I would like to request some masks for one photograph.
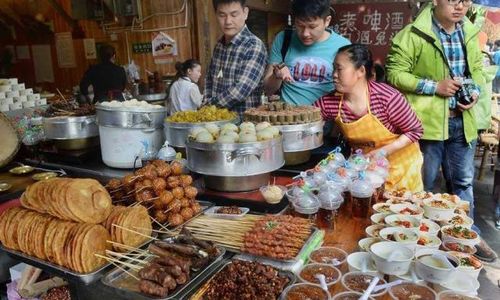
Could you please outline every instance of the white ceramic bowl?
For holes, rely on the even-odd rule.
[[[388,214],[382,213],[374,213],[370,218],[372,224],[378,224],[385,225],[385,221],[384,220],[387,215]]]
[[[427,233],[437,236],[440,231],[441,227],[438,224],[431,220],[425,218],[420,221],[421,223],[420,228],[420,232]]]
[[[403,199],[410,200],[412,195],[413,194],[409,191],[405,190],[397,190],[395,191],[385,191],[384,193],[384,197],[387,199]]]
[[[423,232],[419,232],[419,239],[417,243],[416,249],[417,251],[421,249],[439,249],[442,243],[440,239],[435,235],[432,235],[428,233]]]
[[[416,262],[415,263],[416,272],[418,276],[428,282],[440,284],[445,282],[449,277],[453,273],[457,270],[459,261],[456,257],[451,255],[446,252],[434,249],[423,249],[417,251],[415,255]],[[448,267],[442,263],[437,259],[433,258],[432,255],[441,255],[447,258],[450,262],[453,261],[455,265],[452,267]]]
[[[473,254],[477,252],[477,251],[476,247],[467,245],[464,245],[460,243],[449,241],[443,241],[441,246],[443,250],[448,251],[452,251],[469,254]]]
[[[453,214],[453,215],[449,220],[441,222],[439,223],[443,226],[452,225],[464,226],[463,227],[471,228],[474,222],[473,219],[465,215],[459,214]]]
[[[467,215],[470,211],[470,203],[467,201],[461,200],[456,203],[457,205],[456,209],[464,211],[465,214]]]
[[[383,225],[370,225],[372,226],[368,226],[365,230],[366,235],[367,233],[367,237],[379,238],[380,236],[379,234],[381,230],[385,228],[387,226]]]
[[[372,258],[374,261],[378,271],[381,273],[391,275],[401,275],[405,274],[409,271],[412,260],[414,256],[414,252],[408,248],[404,246],[399,243],[393,242],[383,241],[371,245],[370,249],[372,254]],[[391,261],[388,261],[388,258],[391,258]]]
[[[423,202],[423,200],[433,198],[434,196],[434,194],[430,192],[422,191],[421,192],[417,192],[412,195],[411,199],[414,204],[419,204]]]
[[[396,198],[391,198],[385,202],[388,204],[401,204],[408,203],[412,204],[413,203],[410,199]]]
[[[434,220],[449,220],[453,216],[456,205],[451,201],[431,199],[427,199],[423,201],[424,215],[428,218]]]
[[[417,275],[415,271],[415,263],[416,262],[412,261],[409,271],[405,274],[401,275],[392,275],[389,277],[389,281],[391,282],[400,279],[409,282],[411,282],[419,284],[425,284],[425,281],[417,276]],[[412,274],[413,272],[413,276]]]
[[[364,238],[358,241],[358,244],[359,250],[363,251],[370,252],[370,246],[375,243],[378,242],[383,241],[379,238],[367,237],[368,238]]]
[[[367,252],[355,252],[348,255],[347,260],[348,268],[349,272],[359,271],[364,272],[377,272],[377,270],[371,257],[371,254]],[[365,267],[365,269],[362,268]]]
[[[414,251],[416,247],[418,240],[418,234],[413,230],[400,227],[388,227],[380,230],[380,238],[383,240],[396,242],[407,247],[411,250]]]
[[[435,194],[434,194],[433,198],[437,200],[444,200],[452,202],[456,204],[460,201],[461,201],[460,197],[456,195],[452,195],[447,193],[437,193]]]
[[[385,203],[377,203],[372,206],[373,211],[377,213],[382,213],[388,215],[393,213],[390,209],[391,204]]]
[[[424,212],[423,208],[420,207],[416,205],[409,203],[406,203],[402,204],[393,204],[390,206],[390,210],[395,214],[411,215],[412,216],[420,220],[422,219]]]
[[[459,265],[457,269],[461,272],[471,275],[473,278],[477,279],[479,275],[479,274],[483,268],[483,264],[480,260],[476,258],[471,254],[462,253],[460,252],[450,251],[449,254],[455,257],[459,260]],[[471,262],[466,265],[466,261]]]
[[[441,233],[442,241],[445,242],[451,241],[452,242],[456,242],[460,243],[464,245],[474,246],[480,243],[480,239],[479,235],[475,231],[465,227],[459,226],[448,225],[441,228]],[[464,232],[462,231],[466,231],[471,234],[471,238],[464,238],[457,236],[457,232]],[[451,230],[451,235],[450,233]]]
[[[394,227],[398,227],[410,229],[416,232],[420,231],[419,230],[420,225],[420,221],[416,218],[412,216],[406,215],[394,214],[385,217],[385,223],[389,226]]]

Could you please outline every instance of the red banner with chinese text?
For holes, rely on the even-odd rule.
[[[366,3],[361,4],[334,4],[332,5],[336,12],[333,20],[333,24],[338,32],[353,42],[368,45],[373,54],[375,61],[383,64],[390,47],[390,41],[398,31],[411,22],[412,9],[408,3]]]

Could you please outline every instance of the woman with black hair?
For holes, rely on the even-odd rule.
[[[353,149],[361,149],[370,156],[380,152],[385,154],[390,163],[389,176],[386,183],[386,189],[391,190],[404,188],[413,192],[422,191],[423,187],[421,175],[421,170],[423,159],[417,142],[423,134],[422,125],[401,93],[387,84],[377,82],[373,80],[373,62],[371,53],[365,45],[357,44],[352,44],[340,48],[335,58],[333,78],[335,89],[331,94],[321,97],[314,105],[321,108],[322,115],[325,120],[334,120]]]
[[[167,106],[169,109],[169,113],[172,114],[178,111],[195,110],[201,105],[203,97],[199,90],[197,83],[201,75],[201,65],[196,59],[189,59],[182,63],[177,62],[175,66],[177,71],[176,79],[169,88],[168,94],[169,94]]]

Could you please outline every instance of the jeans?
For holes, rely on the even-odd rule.
[[[470,203],[470,212],[469,216],[473,219],[474,213],[473,180],[474,178],[474,155],[477,139],[468,144],[465,138],[462,117],[449,118],[449,136],[448,140],[442,141],[420,140],[420,147],[424,157],[423,176],[424,190],[429,192],[433,191],[435,181],[441,167],[451,193]]]

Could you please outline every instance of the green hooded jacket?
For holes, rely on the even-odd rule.
[[[413,23],[408,25],[393,38],[391,48],[386,61],[387,80],[404,94],[423,124],[424,132],[422,139],[440,141],[448,139],[448,129],[449,103],[448,99],[437,95],[423,95],[415,93],[419,80],[426,79],[440,81],[450,77],[448,63],[441,42],[432,29],[432,4],[428,4],[417,17]],[[479,30],[465,17],[463,27],[467,52],[467,57],[472,78],[477,85],[483,86],[485,82],[482,71],[483,65],[478,36]],[[477,126],[475,116],[475,107],[463,113],[464,131],[467,143],[477,138]]]
[[[481,94],[477,103],[475,106],[475,110],[477,125],[478,130],[490,129],[491,125],[492,85],[492,82],[496,75],[497,69],[500,67],[496,65],[492,65],[483,67],[483,75],[485,79],[485,83],[481,87]]]

